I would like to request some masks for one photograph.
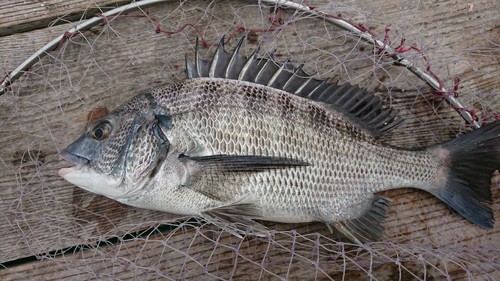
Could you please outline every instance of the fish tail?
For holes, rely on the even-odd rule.
[[[489,205],[492,201],[492,196],[490,188],[492,175],[494,171],[500,169],[500,120],[491,123],[446,143],[436,146],[432,148],[433,152],[437,154],[440,160],[444,165],[441,174],[434,179],[435,188],[430,192],[446,203],[457,212],[464,217],[475,224],[484,228],[492,228],[494,221],[493,212]]]

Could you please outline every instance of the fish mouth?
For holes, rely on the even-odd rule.
[[[98,194],[103,195],[116,200],[123,197],[124,193],[121,188],[120,190],[121,178],[119,178],[96,171],[88,164],[91,160],[76,153],[71,152],[67,149],[60,152],[59,155],[61,160],[65,160],[74,166],[67,168],[63,168],[59,169],[58,174],[63,178],[70,183],[87,191]]]
[[[82,156],[77,155],[66,150],[64,150],[59,153],[60,160],[64,160],[76,166],[77,165],[85,165],[89,163],[91,161],[90,160]]]
[[[59,175],[64,178],[64,176],[76,170],[80,170],[90,162],[90,160],[86,158],[72,153],[67,151],[68,150],[64,150],[59,153],[59,156],[60,160],[64,160],[68,162],[73,165],[73,166],[66,168],[61,168],[58,172]]]

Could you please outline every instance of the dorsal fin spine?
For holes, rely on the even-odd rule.
[[[295,92],[293,94],[295,95],[299,95],[300,97],[300,94],[305,87],[314,79],[313,77],[309,77],[305,82],[301,84],[301,86],[297,88]]]
[[[245,64],[238,75],[238,80],[243,80],[243,78],[252,62],[254,61],[257,55],[257,53],[260,49],[260,45],[259,45],[250,56],[247,60]]]
[[[229,77],[229,73],[231,73],[233,69],[236,59],[239,54],[240,49],[246,37],[244,37],[246,36],[242,37],[233,51],[229,62],[225,72],[224,77],[225,78]]]
[[[339,105],[343,97],[343,96],[339,94],[344,92],[349,90],[350,89],[350,85],[348,84],[344,84],[337,88],[331,95],[340,96],[337,100],[336,98],[334,102],[335,105]]]
[[[319,84],[319,85],[314,88],[307,96],[308,97],[314,97],[317,91],[327,83],[326,80],[322,80]]]
[[[212,59],[212,61],[209,70],[209,77],[213,78],[216,77],[215,74],[217,65],[221,56],[221,52],[224,52],[224,36],[222,36],[222,37]]]
[[[328,97],[325,99],[325,103],[332,103],[336,101],[339,97],[338,96],[338,92],[334,90],[340,86],[333,84],[329,85],[324,91],[324,93],[330,93]]]
[[[199,40],[197,36],[195,44],[195,68],[198,75],[198,77],[200,77],[202,76],[201,69],[201,59],[199,53]]]
[[[185,69],[188,80],[189,79],[195,78],[194,73],[194,67],[191,63],[188,58],[188,56],[186,53],[185,58]]]
[[[359,114],[363,112],[363,110],[367,108],[368,107],[370,102],[369,99],[372,97],[368,95],[362,95],[362,96],[358,101],[358,102],[352,107],[357,108],[364,103],[366,104],[360,108],[352,113],[354,116],[358,116]]]
[[[369,125],[375,125],[382,121],[387,119],[391,114],[391,112],[389,111],[385,111],[377,116],[373,119],[368,122]]]
[[[294,79],[296,79],[297,75],[298,72],[303,69],[304,64],[302,64],[298,66],[294,71],[294,72],[284,84],[283,87],[283,89],[285,89],[289,86],[290,82]]]
[[[268,65],[272,63],[274,63],[270,60],[264,60],[264,64],[260,69],[258,73],[256,74],[255,79],[254,81],[256,82],[261,80],[260,77],[261,79],[263,72],[264,74],[264,70],[266,70]],[[260,61],[259,62],[260,64]]]
[[[350,95],[350,96],[345,102],[345,104],[347,107],[354,108],[357,103],[359,96],[359,91],[357,87],[353,87],[352,91],[354,91],[354,93]]]
[[[282,73],[285,68],[286,64],[290,61],[290,58],[287,58],[280,67],[274,74],[269,81],[268,80],[267,86],[271,86],[276,80],[277,77]]]

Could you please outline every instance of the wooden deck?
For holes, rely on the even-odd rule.
[[[184,53],[193,53],[195,29],[189,26],[171,35],[155,32],[157,19],[163,31],[176,31],[189,22],[212,43],[240,27],[256,30],[256,41],[245,42],[245,51],[250,52],[263,40],[263,53],[276,49],[276,58],[283,59],[290,55],[296,63],[306,63],[306,70],[315,71],[322,77],[336,76],[342,82],[359,83],[387,97],[406,119],[404,125],[384,138],[388,143],[408,147],[426,145],[450,139],[465,128],[463,120],[441,100],[434,98],[425,84],[384,57],[373,66],[373,50],[350,35],[317,19],[287,11],[283,13],[285,29],[273,33],[259,31],[277,27],[268,23],[273,10],[250,1],[212,2],[199,1],[172,2],[110,20],[109,25],[99,26],[73,37],[35,65],[0,98],[0,262],[0,280],[101,280],[204,279],[269,280],[341,279],[344,271],[346,280],[368,280],[370,274],[378,280],[412,280],[416,278],[500,280],[500,223],[490,231],[474,226],[427,193],[411,189],[402,189],[385,192],[392,200],[384,238],[364,254],[335,242],[322,224],[269,226],[279,230],[273,239],[249,237],[243,240],[221,233],[213,226],[173,226],[174,215],[128,207],[101,196],[90,194],[62,180],[56,171],[66,165],[56,154],[81,133],[86,113],[96,107],[105,106],[111,109],[142,90],[183,78]],[[309,1],[316,9],[363,23],[383,40],[385,27],[390,25],[390,38],[396,43],[403,37],[407,39],[406,47],[415,42],[447,86],[452,86],[454,77],[460,77],[459,100],[480,116],[484,110],[500,112],[500,4],[496,0],[462,1],[359,0],[355,1]],[[42,46],[75,25],[78,19],[128,1],[94,0],[72,0],[20,1],[0,0],[0,75],[5,75]],[[500,176],[492,184],[494,217],[500,218]],[[424,66],[425,62],[417,52],[407,52],[406,56]],[[239,33],[229,44],[231,49],[242,34]],[[215,48],[205,48],[203,53],[212,53]]]

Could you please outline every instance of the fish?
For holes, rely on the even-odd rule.
[[[493,173],[500,168],[500,121],[492,122],[447,142],[409,149],[387,145],[379,138],[405,121],[375,94],[355,85],[331,83],[311,76],[288,60],[281,63],[258,56],[259,47],[248,57],[239,53],[245,38],[240,40],[232,52],[225,51],[223,38],[211,59],[201,58],[197,39],[193,64],[186,54],[186,79],[142,92],[106,115],[89,122],[80,137],[58,154],[72,166],[58,170],[59,175],[71,184],[93,193],[99,194],[130,206],[201,218],[239,237],[248,234],[267,236],[270,231],[260,221],[270,221],[287,223],[322,222],[333,232],[357,244],[379,240],[383,234],[383,223],[392,200],[378,194],[382,191],[405,187],[413,187],[431,193],[469,221],[483,228],[492,228],[494,223],[490,185]]]

